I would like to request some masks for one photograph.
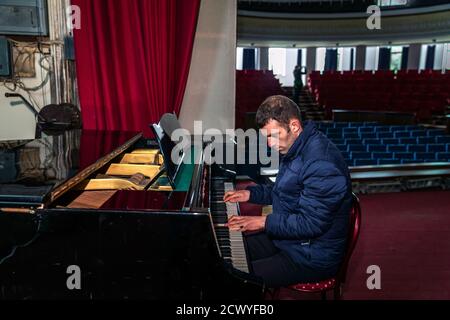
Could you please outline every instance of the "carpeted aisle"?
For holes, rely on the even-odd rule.
[[[362,226],[360,238],[350,263],[347,282],[344,288],[343,300],[365,299],[450,299],[450,191],[424,191],[399,193],[366,195],[360,196],[362,211]],[[369,290],[365,284],[369,276],[366,272],[367,268],[372,265],[378,265],[381,270],[381,290]],[[284,299],[303,299],[309,297],[284,290],[280,297]]]

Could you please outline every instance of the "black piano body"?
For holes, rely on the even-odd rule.
[[[2,146],[0,164],[0,299],[185,299],[189,300],[242,299],[261,299],[264,289],[259,279],[233,265],[234,257],[228,257],[216,224],[211,199],[214,190],[212,186],[231,179],[221,176],[219,169],[205,164],[203,148],[193,153],[196,160],[185,168],[175,189],[164,183],[164,167],[155,142],[133,132],[104,132],[73,130],[60,136],[46,137],[23,144]],[[142,184],[142,174],[130,183],[129,174],[138,166],[144,166],[146,184]]]

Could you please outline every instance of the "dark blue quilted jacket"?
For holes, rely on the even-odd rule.
[[[313,122],[306,122],[303,131],[286,155],[282,156],[278,175],[274,185],[260,185],[248,187],[251,192],[250,202],[260,204],[273,205],[273,213],[269,215],[266,221],[266,232],[273,240],[275,245],[290,256],[294,262],[330,276],[334,276],[343,258],[346,244],[352,199],[351,182],[348,168],[341,153],[331,141],[322,133],[318,130]]]

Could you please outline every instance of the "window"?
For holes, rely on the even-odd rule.
[[[272,70],[275,75],[286,76],[286,49],[284,48],[270,48],[269,51],[269,69]]]
[[[236,69],[238,70],[242,70],[243,68],[243,49],[242,47],[238,47],[236,51]]]
[[[408,4],[408,0],[378,0],[378,6],[383,7],[399,6],[403,6]]]
[[[442,64],[442,70],[450,70],[450,43],[445,43],[447,44],[444,44]]]
[[[390,70],[395,70],[393,71],[400,70],[401,70],[402,62],[402,57],[403,47],[401,46],[395,46],[391,47],[391,55]]]

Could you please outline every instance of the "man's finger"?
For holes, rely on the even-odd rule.
[[[230,191],[228,191],[224,194],[224,198],[232,195],[236,194],[236,191],[234,190]]]
[[[224,202],[236,201],[237,202],[239,200],[240,196],[239,194],[235,194],[235,195],[230,196],[224,199]]]
[[[233,216],[229,218],[229,222],[233,222],[238,221],[236,222],[241,222],[245,220],[245,217],[239,216]]]

